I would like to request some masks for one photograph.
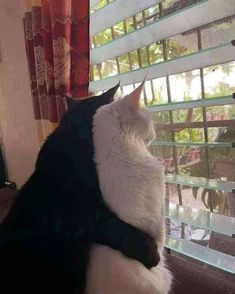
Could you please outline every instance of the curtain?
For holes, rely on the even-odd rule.
[[[88,96],[89,74],[89,0],[23,0],[24,8],[24,17],[23,17],[26,52],[27,56],[34,113],[37,124],[39,143],[41,144],[48,135],[58,124],[65,110],[65,103],[64,96],[68,93],[77,98]]]

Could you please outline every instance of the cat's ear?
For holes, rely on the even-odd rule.
[[[113,87],[102,94],[100,95],[104,101],[104,102],[108,104],[109,103],[113,102],[114,98],[114,96],[120,86],[120,80],[119,83]]]
[[[77,100],[73,99],[73,98],[66,95],[65,96],[68,110],[70,108],[75,104],[76,104]]]
[[[140,85],[132,92],[125,98],[127,98],[129,103],[132,107],[139,108],[140,106],[140,101],[141,93],[145,84],[145,78]]]

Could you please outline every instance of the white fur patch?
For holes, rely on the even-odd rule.
[[[107,247],[100,245],[94,245],[91,251],[89,268],[87,274],[87,281],[86,294],[165,294],[169,292],[171,284],[171,273],[166,269],[162,253],[164,241],[164,207],[165,198],[164,169],[160,161],[149,153],[145,144],[154,138],[153,126],[147,110],[143,109],[131,109],[124,98],[113,103],[100,108],[94,118],[94,129],[93,135],[95,151],[95,159],[97,166],[99,181],[104,200],[113,211],[124,221],[148,232],[155,238],[161,256],[161,260],[157,267],[147,270],[142,264],[137,261],[128,259],[119,252]]]

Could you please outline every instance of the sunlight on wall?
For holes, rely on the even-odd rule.
[[[22,19],[20,1],[16,0],[8,1],[9,0],[1,1],[0,20],[1,64],[0,62],[0,112],[1,134],[1,139],[3,143],[4,154],[6,158],[7,168],[9,179],[16,182],[17,186],[20,187],[27,180],[33,169],[38,148],[36,133],[34,122],[31,98],[28,76],[28,72],[25,54]]]

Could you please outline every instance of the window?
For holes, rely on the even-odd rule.
[[[193,0],[136,1],[136,7],[125,6],[124,17],[121,10],[116,9],[123,1],[117,0],[112,2],[108,1],[99,1],[103,8],[91,13],[91,27],[95,17],[116,10],[114,17],[108,20],[105,27],[97,27],[93,30],[91,54],[91,74],[90,91],[95,92],[101,91],[121,80],[122,91],[126,94],[149,73],[142,100],[152,113],[153,119],[157,125],[157,139],[149,149],[153,154],[164,159],[166,171],[167,199],[166,212],[168,237],[165,246],[177,252],[226,271],[235,273],[235,241],[232,237],[235,233],[235,84],[235,48],[231,42],[234,37],[235,21],[235,1],[203,1]],[[207,15],[205,19],[203,12]]]

